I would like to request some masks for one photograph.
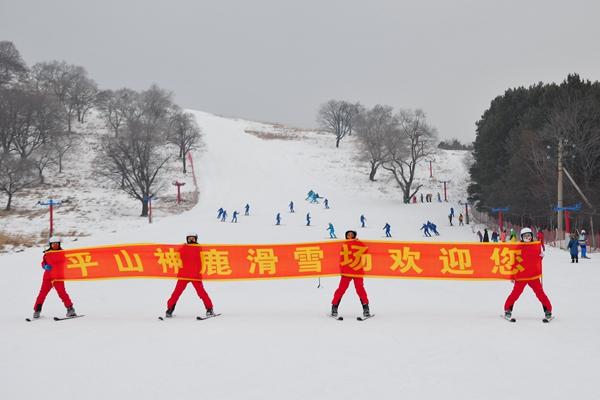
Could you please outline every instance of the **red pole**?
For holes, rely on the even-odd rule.
[[[151,197],[149,197],[148,200],[148,215],[149,223],[152,223],[152,212],[151,201]]]
[[[50,216],[50,223],[49,236],[52,237],[53,235],[53,204],[51,199],[50,202],[49,206]]]
[[[177,185],[177,202],[179,205],[181,201],[180,190],[181,185],[178,182]]]
[[[431,179],[432,177],[432,161],[429,161],[430,177]]]
[[[571,230],[570,223],[569,212],[568,210],[564,210],[565,226],[566,233],[570,234]]]

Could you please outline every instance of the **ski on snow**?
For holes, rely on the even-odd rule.
[[[544,323],[548,323],[554,319],[554,316],[549,317],[551,318],[543,318],[542,322]]]
[[[372,314],[366,317],[362,316],[358,316],[357,319],[359,321],[364,321],[371,318],[375,316],[375,314]]]
[[[74,315],[76,316],[66,317],[54,317],[53,320],[56,321],[62,321],[66,320],[73,319],[81,317],[83,317],[86,315]]]
[[[211,316],[207,316],[201,317],[203,316],[197,316],[196,319],[199,320],[204,320],[217,317],[221,315],[221,313],[217,313]]]
[[[343,317],[338,315],[339,316],[335,316],[331,314],[327,314],[329,317],[339,321],[343,321]]]

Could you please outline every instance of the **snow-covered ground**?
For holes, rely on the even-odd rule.
[[[362,309],[351,287],[341,303],[342,323],[326,317],[338,279],[323,279],[319,289],[315,279],[205,283],[221,318],[201,322],[194,319],[204,308],[191,287],[182,295],[172,320],[158,322],[175,282],[166,280],[123,280],[66,283],[77,310],[86,318],[56,323],[51,317],[65,312],[54,291],[47,297],[42,320],[26,324],[41,280],[41,247],[0,255],[0,300],[5,307],[0,322],[0,398],[89,399],[125,398],[296,399],[430,399],[533,399],[598,399],[595,377],[600,351],[597,338],[600,321],[596,308],[600,304],[598,264],[594,259],[572,265],[566,252],[549,248],[544,263],[544,286],[553,303],[557,317],[551,324],[541,324],[542,308],[528,288],[515,307],[516,325],[499,318],[511,284],[507,282],[366,279],[374,319],[361,323],[353,319]],[[206,151],[195,155],[200,188],[199,204],[188,212],[158,219],[151,225],[112,220],[109,229],[101,227],[75,242],[67,238],[64,247],[143,242],[182,242],[187,231],[197,231],[203,243],[257,243],[325,240],[327,223],[332,222],[339,232],[357,227],[360,214],[366,215],[368,227],[358,230],[360,238],[383,239],[383,224],[390,222],[395,240],[474,241],[473,226],[448,227],[448,209],[464,197],[466,171],[462,152],[440,152],[433,167],[437,181],[429,179],[428,165],[418,171],[426,193],[443,191],[439,181],[449,180],[449,203],[402,204],[400,194],[381,170],[376,183],[368,182],[365,168],[356,164],[349,138],[336,150],[332,136],[274,128],[267,124],[223,118],[195,111],[206,141]],[[238,224],[216,222],[216,209],[241,210],[247,202],[251,207],[251,217],[240,216]],[[425,240],[418,228],[428,219],[438,224],[442,236]],[[330,200],[331,210],[303,201],[310,188]],[[290,199],[296,203],[296,214],[286,212]],[[275,213],[282,212],[282,226],[274,226]],[[311,212],[313,226],[305,227],[305,213]],[[280,133],[286,140],[264,139]]]

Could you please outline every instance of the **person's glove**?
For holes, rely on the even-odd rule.
[[[52,268],[52,266],[48,264],[45,264],[41,267],[46,271],[50,271]]]
[[[540,253],[540,257],[543,258],[545,254],[544,251],[541,251]]]

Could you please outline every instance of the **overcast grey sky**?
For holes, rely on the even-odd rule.
[[[28,64],[57,59],[84,66],[102,88],[129,87],[140,90],[154,82],[174,92],[176,101],[182,106],[229,116],[284,123],[301,127],[314,127],[317,106],[331,98],[359,101],[368,106],[379,103],[401,108],[423,108],[442,138],[456,137],[463,141],[474,140],[475,124],[492,99],[507,88],[543,82],[560,82],[572,71],[587,79],[598,80],[600,73],[600,2],[575,0],[566,1],[460,0],[456,1],[344,0],[256,0],[166,1],[88,0],[0,0],[0,40],[13,41]]]

